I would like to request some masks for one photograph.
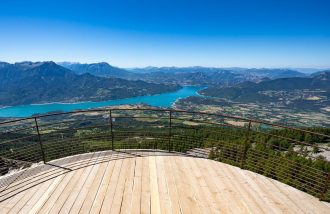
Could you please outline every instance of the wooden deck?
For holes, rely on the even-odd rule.
[[[199,158],[189,157],[177,154],[145,151],[127,152],[114,152],[109,151],[74,156],[54,161],[49,165],[37,166],[38,170],[28,176],[19,178],[9,186],[0,190],[0,213],[114,213],[235,213],[330,213],[330,208],[328,204],[320,201],[314,197],[281,183],[257,174],[215,161]]]

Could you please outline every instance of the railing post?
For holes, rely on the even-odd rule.
[[[172,112],[173,111],[169,110],[169,134],[168,139],[169,137],[168,142],[168,151],[171,152],[171,143],[172,129]]]
[[[248,126],[248,131],[246,137],[246,139],[244,143],[244,147],[242,152],[241,161],[240,168],[244,168],[244,166],[246,158],[247,151],[249,147],[250,143],[250,139],[251,125],[251,121],[249,121]]]
[[[324,200],[324,197],[326,193],[328,190],[328,188],[330,184],[330,172],[328,172],[327,176],[324,183],[324,186],[322,190],[319,198],[320,200]]]
[[[38,118],[34,117],[36,130],[37,130],[38,139],[40,147],[43,160],[44,163],[46,163],[45,153],[44,152],[43,145],[41,139],[41,137],[38,124],[37,119]]]
[[[201,138],[199,142],[199,148],[202,148],[202,146],[204,143],[204,131],[200,131],[198,132],[202,134]],[[202,128],[202,130],[203,130],[203,129]]]
[[[113,121],[112,114],[112,110],[109,110],[109,119],[110,125],[111,139],[111,149],[114,150],[114,141],[113,126]]]

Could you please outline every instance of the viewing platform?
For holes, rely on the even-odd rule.
[[[330,136],[326,130],[305,129],[262,121],[221,114],[168,109],[119,109],[95,109],[71,112],[60,112],[0,122],[0,214],[15,213],[115,213],[157,213],[198,213],[202,214],[215,213],[330,213],[330,163],[325,155],[330,151]]]
[[[253,172],[212,160],[190,156],[178,153],[170,153],[162,151],[142,150],[125,150],[121,151],[104,151],[77,155],[51,161],[46,164],[37,165],[24,171],[20,175],[24,177],[2,189],[0,195],[0,209],[2,214],[9,213],[144,213],[330,213],[330,207],[328,203],[320,201],[315,197],[282,183]]]

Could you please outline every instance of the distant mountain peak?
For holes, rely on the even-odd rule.
[[[55,65],[57,64],[52,61],[48,61],[36,62],[28,61],[24,61],[22,62],[18,62],[14,63],[14,66],[18,67],[19,69],[26,70],[34,68],[39,66],[46,65]]]
[[[1,62],[0,60],[0,68],[3,68],[10,65],[10,64],[6,62]]]
[[[326,80],[330,80],[330,71],[323,71],[318,74],[319,75],[314,76],[314,78],[321,80],[328,81]]]
[[[120,68],[112,66],[106,62],[99,62],[97,63],[93,63],[89,64],[85,63],[86,64],[76,63],[57,63],[60,65],[68,69],[69,69],[78,74],[82,74],[89,73],[96,76],[106,77],[110,77],[123,78],[129,75],[131,73],[130,72]]]
[[[0,89],[1,93],[0,100],[0,106],[7,105],[13,105],[48,102],[66,102],[89,101],[95,101],[116,99],[153,94],[157,94],[176,90],[180,87],[176,85],[169,85],[149,83],[141,81],[132,81],[116,78],[107,78],[95,76],[87,72],[80,75],[76,74],[71,70],[61,66],[51,61],[45,62],[23,62],[7,65],[0,69]]]

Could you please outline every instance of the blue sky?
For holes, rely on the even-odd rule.
[[[78,1],[66,0],[2,0],[0,5],[0,61],[14,62],[27,60],[36,61],[52,60],[59,61],[98,62],[102,60],[121,67],[166,66],[192,66],[237,67],[312,67],[323,68],[330,67],[330,1],[326,0],[214,0],[114,0],[82,0]]]

